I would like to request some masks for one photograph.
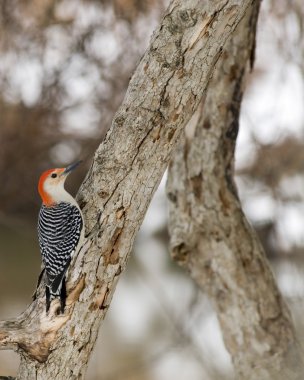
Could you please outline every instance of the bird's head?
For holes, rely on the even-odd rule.
[[[65,200],[67,193],[64,188],[64,184],[67,177],[82,161],[77,162],[70,165],[65,168],[60,168],[50,169],[42,173],[39,180],[38,186],[38,190],[41,197],[44,205],[49,206],[60,202]]]

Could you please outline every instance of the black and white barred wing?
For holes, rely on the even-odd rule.
[[[77,207],[68,203],[61,202],[53,207],[42,206],[40,210],[38,224],[38,231],[39,243],[43,261],[46,270],[47,284],[50,288],[52,293],[55,294],[60,290],[61,281],[64,276],[79,242],[83,225],[81,213]]]

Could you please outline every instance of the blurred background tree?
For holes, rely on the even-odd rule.
[[[29,301],[39,269],[40,259],[35,229],[37,214],[40,203],[36,190],[39,173],[50,167],[62,166],[80,158],[85,160],[83,167],[68,185],[74,193],[83,178],[95,149],[109,127],[113,114],[121,102],[130,76],[147,45],[150,36],[167,2],[163,0],[82,0],[13,0],[0,3],[0,170],[1,176],[0,199],[0,287],[0,319],[11,317],[22,311]],[[237,180],[240,194],[247,215],[257,230],[273,265],[280,288],[290,304],[299,334],[303,336],[304,328],[301,316],[303,312],[304,182],[303,138],[304,132],[304,6],[301,0],[268,0],[263,2],[259,23],[255,69],[250,78],[242,108],[241,124],[237,150]],[[135,254],[118,288],[105,325],[100,334],[103,344],[98,344],[90,364],[88,378],[108,380],[131,379],[228,379],[232,377],[231,364],[224,348],[216,318],[206,298],[170,260],[167,253],[168,237],[166,230],[166,204],[163,182],[147,215],[135,248]],[[15,374],[18,356],[10,352],[0,352],[0,373]],[[120,318],[127,313],[129,318]]]

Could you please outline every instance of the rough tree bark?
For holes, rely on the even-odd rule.
[[[167,190],[170,207],[169,226],[171,251],[174,259],[182,266],[186,268],[197,283],[210,297],[217,313],[226,347],[231,356],[238,379],[301,379],[304,375],[303,368],[289,311],[283,301],[259,241],[243,214],[233,177],[234,171],[234,152],[238,129],[238,122],[240,107],[246,76],[253,64],[255,45],[255,33],[259,7],[259,0],[250,6],[245,16],[227,43],[219,60],[208,88],[207,95],[197,113],[197,117],[192,119],[169,167]]]
[[[92,166],[79,192],[78,199],[85,215],[87,236],[84,246],[73,262],[68,279],[68,292],[67,307],[64,315],[57,315],[58,304],[52,304],[50,315],[46,316],[42,286],[38,292],[38,298],[16,320],[0,322],[0,348],[17,350],[22,358],[17,379],[80,379],[84,377],[89,357],[95,342],[99,328],[109,306],[117,281],[125,267],[136,235],[150,201],[168,163],[172,148],[176,145],[182,130],[198,106],[205,91],[216,62],[220,56],[224,43],[243,17],[253,0],[216,0],[212,1],[188,0],[173,0],[170,5],[146,52],[132,78],[124,102],[115,116],[111,129],[95,154]],[[287,331],[291,328],[286,318]]]

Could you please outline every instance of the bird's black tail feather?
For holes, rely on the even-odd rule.
[[[67,297],[66,290],[65,277],[65,273],[61,274],[63,275],[57,276],[50,284],[50,281],[47,281],[46,286],[46,312],[48,313],[50,306],[52,300],[59,297],[60,299],[61,308],[60,309],[63,315],[66,303],[66,295]]]

